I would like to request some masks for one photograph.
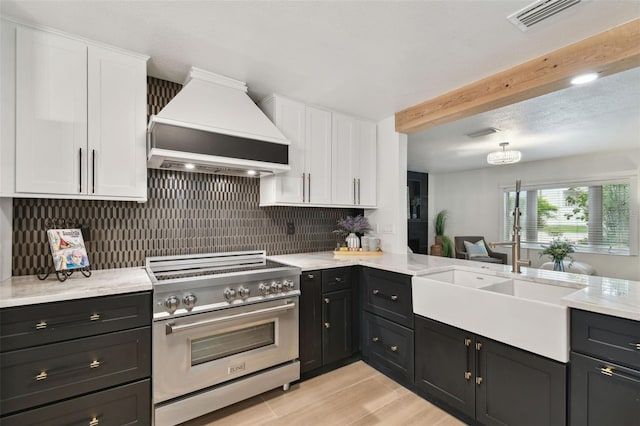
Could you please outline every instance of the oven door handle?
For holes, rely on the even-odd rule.
[[[172,323],[166,323],[165,330],[167,335],[178,332],[191,329],[210,325],[222,322],[245,318],[264,314],[278,312],[292,309],[296,307],[296,303],[288,303],[284,305],[247,312],[234,315],[230,315],[212,319],[194,322],[181,325],[176,325]]]

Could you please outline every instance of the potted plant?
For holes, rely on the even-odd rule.
[[[441,247],[440,250],[436,249],[435,254],[439,251],[441,251],[443,257],[453,257],[453,244],[450,238],[444,234],[445,232],[446,221],[448,216],[447,210],[442,210],[437,213],[434,221],[435,239],[435,246]],[[432,247],[432,254],[434,254],[434,251]]]
[[[575,252],[574,246],[566,239],[563,240],[558,237],[553,239],[549,245],[542,245],[543,249],[539,255],[541,257],[546,254],[554,262],[554,271],[564,271],[564,264],[563,260],[568,257],[571,261],[569,265],[570,267],[573,263],[573,257],[569,254]]]
[[[348,216],[346,218],[337,220],[338,229],[337,229],[332,232],[339,235],[346,236],[345,240],[349,249],[352,250],[357,250],[360,246],[360,236],[364,235],[364,233],[372,230],[367,218],[361,215],[358,215],[354,217]]]

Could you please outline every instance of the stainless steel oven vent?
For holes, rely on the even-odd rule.
[[[529,5],[507,17],[508,20],[518,27],[521,31],[526,32],[532,26],[546,19],[551,17],[568,8],[587,0],[539,0]]]

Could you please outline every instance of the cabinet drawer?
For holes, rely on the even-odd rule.
[[[343,290],[351,288],[351,267],[342,267],[344,268],[339,268],[324,270],[322,273],[322,292],[329,292]]]
[[[412,305],[411,277],[406,275],[369,268],[362,268],[363,280],[363,301],[365,310],[410,328],[413,328],[413,323],[414,319]]]
[[[593,356],[640,370],[640,322],[571,308],[571,347],[573,351]]]
[[[413,382],[414,362],[414,331],[372,314],[364,312],[364,327],[362,347],[363,353],[363,357],[374,365],[386,370],[392,374]]]
[[[0,351],[3,352],[67,340],[110,332],[146,326],[151,326],[151,297],[150,292],[141,293],[83,299],[10,308],[0,309]]]
[[[150,326],[110,334],[9,352],[0,354],[0,359],[2,395],[0,401],[0,412],[3,414],[74,396],[150,376]]]
[[[150,379],[99,392],[14,415],[2,418],[1,422],[3,426],[37,426],[100,425],[134,425],[147,426],[151,424]]]
[[[605,425],[636,425],[640,416],[640,371],[627,368],[571,352],[570,424],[574,426]]]

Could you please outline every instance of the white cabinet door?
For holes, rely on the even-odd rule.
[[[306,196],[309,203],[314,204],[325,204],[327,205],[331,203],[331,139],[332,135],[331,133],[332,121],[331,112],[311,107],[306,107],[306,134],[305,165],[307,183]]]
[[[280,97],[275,98],[275,124],[290,141],[289,150],[289,162],[291,170],[287,172],[279,174],[275,177],[276,187],[276,192],[275,196],[277,202],[301,204],[305,202],[306,196],[305,183],[303,177],[304,170],[305,147],[305,123],[306,117],[304,104],[303,104]]]
[[[146,61],[141,59],[98,47],[89,46],[88,55],[88,115],[89,119],[88,138],[88,146],[89,194],[95,195],[146,198],[146,71]]]
[[[364,121],[359,121],[358,126],[358,172],[357,176],[358,182],[358,205],[364,207],[375,207],[377,202],[377,141],[377,131],[376,124]]]
[[[355,160],[357,157],[357,123],[354,118],[333,112],[332,120],[332,205],[355,205],[357,200],[355,168]]]
[[[18,26],[16,36],[16,192],[62,194],[87,194],[87,188],[87,71],[86,67],[87,49],[85,44],[63,37]]]

